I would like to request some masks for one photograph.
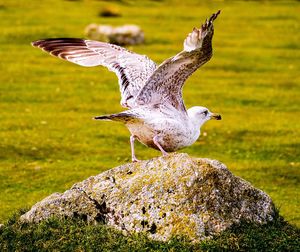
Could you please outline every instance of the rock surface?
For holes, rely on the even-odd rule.
[[[144,41],[144,33],[140,27],[136,25],[127,24],[127,25],[120,26],[114,27],[110,25],[105,25],[89,24],[85,29],[85,34],[89,39],[101,41],[123,46],[128,45],[133,45],[142,44]]]
[[[150,160],[122,165],[87,179],[74,185],[71,189],[63,193],[55,193],[33,206],[31,210],[21,216],[21,221],[38,222],[52,216],[81,218],[91,222],[101,222],[130,234],[134,232],[146,232],[150,238],[158,240],[167,240],[173,236],[181,235],[189,237],[193,241],[198,241],[212,236],[243,220],[251,222],[262,223],[272,220],[275,212],[274,206],[270,197],[260,190],[253,187],[247,182],[235,176],[220,162],[207,159],[193,158],[186,154],[171,154],[166,157],[161,157]]]

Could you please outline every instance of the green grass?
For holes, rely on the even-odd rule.
[[[229,230],[206,241],[196,244],[192,244],[184,237],[174,237],[168,242],[150,241],[145,234],[133,234],[129,236],[125,236],[118,232],[114,231],[102,224],[94,225],[89,225],[85,222],[79,219],[71,220],[64,220],[52,219],[36,224],[22,224],[16,221],[19,215],[16,215],[7,222],[5,226],[0,229],[0,250],[3,251],[140,251],[183,251],[187,252],[194,251],[276,251],[299,251],[300,247],[300,231],[283,220],[281,217],[277,216],[274,222],[263,225],[257,225],[246,223],[233,227]]]
[[[135,51],[147,55],[158,63],[182,50],[182,41],[194,26],[198,26],[212,13],[221,8],[222,12],[215,23],[214,55],[211,61],[189,79],[184,89],[186,106],[201,105],[208,107],[211,111],[221,113],[224,119],[207,123],[202,130],[208,134],[202,137],[192,146],[183,151],[195,156],[217,159],[225,163],[234,174],[242,177],[269,194],[285,219],[291,223],[300,226],[299,180],[300,158],[300,77],[299,72],[300,48],[299,43],[300,3],[295,1],[189,1],[185,4],[180,0],[166,1],[67,1],[60,0],[30,1],[11,0],[0,3],[1,26],[0,47],[0,121],[0,193],[0,222],[4,222],[17,209],[30,206],[53,192],[66,190],[76,182],[128,161],[130,156],[129,135],[125,127],[119,124],[92,121],[92,116],[121,111],[116,76],[103,68],[84,68],[54,58],[30,46],[30,41],[51,37],[82,37],[85,26],[90,23],[97,23],[119,25],[126,23],[133,23],[141,26],[146,33],[146,44],[129,48]],[[97,15],[104,6],[117,6],[122,14],[120,18],[104,18]],[[157,151],[138,145],[136,150],[138,158],[145,159],[159,155]]]

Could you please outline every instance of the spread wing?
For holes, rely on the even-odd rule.
[[[212,56],[213,21],[216,19],[220,12],[219,10],[218,12],[214,14],[202,25],[200,29],[194,28],[192,32],[187,37],[184,42],[184,50],[173,57],[168,59],[158,66],[158,67],[147,81],[136,98],[136,103],[140,105],[147,104],[169,104],[173,106],[177,109],[186,112],[182,97],[182,88],[187,78],[202,65],[208,61]]]
[[[130,108],[133,101],[148,78],[149,78],[156,68],[156,64],[146,56],[137,54],[119,46],[102,42],[72,38],[58,38],[56,39],[45,39],[32,42],[32,45],[50,53],[52,55],[85,67],[89,67],[101,65],[106,67],[111,71],[115,72],[118,77],[121,95],[121,105],[125,107]]]

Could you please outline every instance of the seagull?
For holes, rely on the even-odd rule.
[[[34,41],[32,45],[60,58],[82,66],[89,67],[101,65],[106,67],[117,75],[121,96],[121,105],[128,110],[118,113],[93,117],[97,120],[106,120],[124,123],[130,132],[131,157],[133,162],[138,161],[135,154],[134,143],[137,140],[147,146],[161,151],[165,157],[169,153],[191,145],[199,138],[201,126],[210,119],[221,120],[221,115],[210,112],[206,107],[196,106],[186,109],[182,96],[182,88],[188,77],[212,57],[212,39],[214,31],[213,22],[219,14],[220,10],[215,13],[199,28],[194,28],[184,41],[182,51],[158,65],[145,55],[137,54],[117,45],[96,41],[74,38],[53,38]]]

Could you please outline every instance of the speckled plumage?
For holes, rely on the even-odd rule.
[[[121,95],[121,106],[130,109],[117,114],[94,117],[94,119],[120,121],[124,123],[131,133],[132,160],[137,161],[134,152],[134,140],[136,139],[148,146],[159,150],[165,155],[170,152],[186,147],[194,143],[200,135],[200,126],[211,118],[221,119],[220,115],[213,114],[206,108],[198,106],[186,110],[182,97],[182,88],[187,78],[201,66],[207,62],[212,56],[213,21],[218,17],[220,10],[209,18],[199,29],[195,28],[185,39],[183,51],[168,59],[158,66],[146,56],[131,52],[119,46],[101,42],[71,38],[47,39],[35,41],[31,44],[53,55],[77,64],[88,67],[100,65],[106,66],[110,70],[116,73],[118,77]]]

